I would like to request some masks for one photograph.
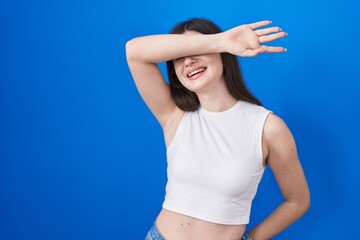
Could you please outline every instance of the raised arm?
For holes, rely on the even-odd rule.
[[[156,63],[158,63],[186,56],[226,52],[240,56],[255,56],[260,53],[265,52],[283,52],[285,49],[281,47],[273,47],[261,46],[262,43],[268,42],[282,37],[286,35],[279,27],[266,28],[261,30],[254,30],[260,27],[265,26],[271,23],[270,21],[262,21],[252,24],[239,26],[222,33],[204,35],[198,34],[194,35],[172,34],[154,35],[135,38],[127,42],[126,47],[126,54],[129,67],[140,94],[145,102],[162,126],[164,125],[173,112],[176,106],[171,96],[169,87],[166,83]]]
[[[140,94],[145,102],[163,127],[166,121],[172,113],[175,107],[175,103],[171,96],[169,87],[166,83],[156,63],[170,60],[184,56],[211,53],[220,51],[220,46],[217,35],[192,35],[170,34],[155,35],[137,38],[130,40],[126,45],[127,59],[130,70]]]

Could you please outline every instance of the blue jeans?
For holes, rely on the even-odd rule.
[[[153,225],[149,231],[148,232],[145,238],[145,240],[166,240],[159,231],[156,225],[156,220]]]

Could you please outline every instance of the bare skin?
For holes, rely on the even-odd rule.
[[[219,34],[203,35],[195,32],[173,35],[156,35],[137,38],[129,41],[126,47],[128,64],[139,92],[143,99],[163,128],[166,146],[171,143],[184,112],[176,106],[171,96],[169,89],[156,63],[180,58],[182,60],[174,62],[176,73],[179,79],[184,85],[197,94],[201,104],[207,110],[220,112],[228,109],[234,105],[237,101],[229,94],[224,85],[217,55],[222,52],[226,52],[240,56],[252,57],[265,52],[272,53],[286,51],[283,47],[264,46],[263,43],[272,41],[287,35],[278,27],[270,27],[259,30],[255,29],[269,25],[269,20],[251,24],[239,26]],[[269,114],[263,130],[263,165],[269,165],[274,174],[285,200],[274,212],[258,225],[251,229],[249,234],[254,240],[269,239],[283,230],[303,215],[308,209],[310,202],[310,194],[300,162],[297,155],[296,145],[291,133],[284,122],[274,114]],[[224,225],[213,223],[176,213],[163,209],[157,219],[157,226],[165,238],[169,240],[196,240],[204,239],[239,240],[244,232],[246,225]],[[204,65],[207,69],[195,83],[189,80],[186,76],[189,72]]]
[[[245,225],[222,225],[204,221],[184,215],[172,212],[165,209],[162,209],[157,219],[157,226],[160,230],[161,234],[168,240],[198,240],[202,239],[217,240],[240,240],[245,230]]]

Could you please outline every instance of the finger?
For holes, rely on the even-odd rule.
[[[268,28],[257,30],[255,32],[257,36],[261,36],[271,34],[269,33],[274,33],[282,31],[283,30],[279,27],[272,27]]]
[[[268,25],[272,23],[270,20],[264,20],[266,21],[261,21],[249,24],[247,24],[251,27],[250,28],[254,29],[264,26]]]
[[[273,41],[284,37],[288,35],[286,32],[278,32],[280,33],[270,34],[272,35],[260,36],[259,38],[259,42],[262,43]]]
[[[283,47],[279,47],[269,46],[262,45],[261,47],[262,51],[260,52],[265,53],[274,53],[283,52],[287,51],[287,49]]]

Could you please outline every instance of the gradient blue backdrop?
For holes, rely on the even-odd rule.
[[[359,104],[360,76],[359,14],[360,2],[356,0],[332,1],[318,0],[288,1],[202,1],[84,1],[36,1],[0,0],[0,239],[8,240],[77,239],[143,239],[161,207],[166,180],[166,166],[165,149],[161,129],[137,93],[125,61],[124,48],[126,41],[136,36],[167,32],[175,23],[193,16],[210,18],[225,30],[240,24],[269,19],[289,32],[289,36],[275,43],[289,48],[287,53],[240,59],[247,84],[264,104],[287,122],[297,142],[300,156],[312,194],[312,207],[305,216],[274,239],[359,239],[358,222],[360,194],[358,171],[360,165],[358,156],[360,112]],[[281,202],[282,198],[271,171],[267,169],[253,205],[250,227],[265,217]]]

